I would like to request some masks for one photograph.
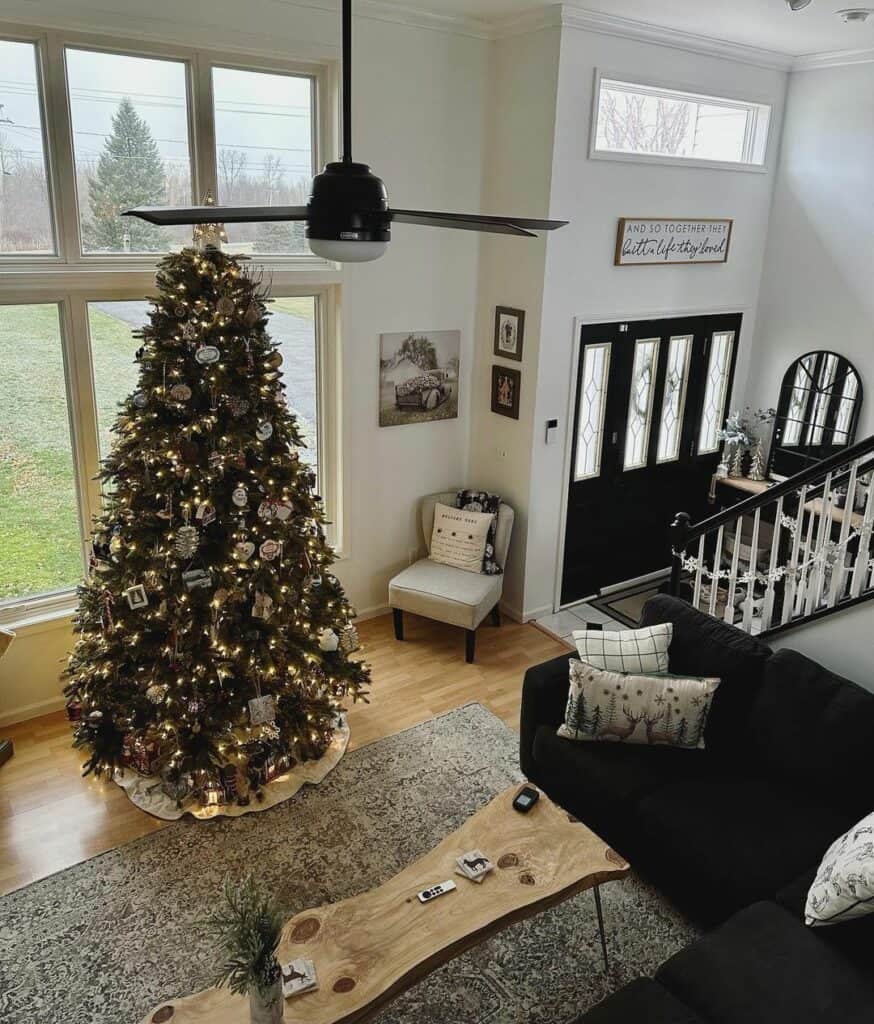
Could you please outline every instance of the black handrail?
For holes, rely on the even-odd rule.
[[[688,544],[702,536],[782,497],[797,491],[803,486],[814,481],[820,482],[829,472],[843,467],[858,458],[874,452],[874,435],[817,462],[783,481],[775,484],[758,495],[754,495],[692,526],[688,514],[679,512],[671,525],[672,537],[672,546],[675,552],[684,550]]]

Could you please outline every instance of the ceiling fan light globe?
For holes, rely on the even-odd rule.
[[[388,248],[388,241],[363,241],[309,238],[309,243],[311,250],[315,255],[327,260],[340,263],[357,263],[374,261],[382,257]]]
[[[812,0],[786,0],[787,6],[791,12],[798,12],[809,6]]]

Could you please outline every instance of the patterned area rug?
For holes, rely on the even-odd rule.
[[[202,989],[213,982],[217,955],[197,927],[227,872],[239,875],[254,868],[276,893],[290,916],[308,907],[345,898],[381,883],[427,851],[509,784],[519,779],[517,737],[480,704],[472,704],[348,754],[318,788],[306,788],[290,800],[260,815],[203,822],[184,820],[0,899],[0,1023],[11,1024],[134,1024],[164,999]],[[382,1024],[554,1024],[571,1019],[632,978],[649,973],[696,934],[659,894],[632,875],[601,888],[612,968],[608,977],[602,967],[592,895],[588,892],[507,930],[435,972],[397,1000],[378,1017]]]

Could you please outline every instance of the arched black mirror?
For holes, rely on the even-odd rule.
[[[787,368],[781,387],[769,460],[769,475],[778,478],[787,477],[836,452],[854,442],[862,400],[862,384],[855,367],[844,357],[829,351],[814,351],[800,357]]]

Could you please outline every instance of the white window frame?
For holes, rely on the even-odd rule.
[[[774,117],[773,104],[759,99],[737,96],[729,98],[709,95],[685,83],[663,81],[648,75],[640,76],[633,73],[614,73],[598,68],[595,72],[590,128],[589,159],[654,164],[667,166],[763,173],[767,173],[771,146],[771,133]],[[599,149],[597,145],[598,123],[602,81],[632,87],[638,92],[678,99],[706,102],[710,106],[725,106],[734,109],[747,107],[752,116],[753,126],[748,119],[744,150],[752,156],[755,145],[761,145],[762,162],[724,161],[650,153],[633,153]],[[767,114],[767,124],[759,128],[761,117]]]
[[[216,186],[216,155],[213,125],[212,67],[217,66],[251,71],[309,75],[314,83],[313,145],[315,166],[333,158],[338,149],[337,76],[331,63],[299,62],[108,36],[50,30],[0,22],[0,38],[34,44],[42,115],[48,192],[55,239],[56,255],[12,253],[0,255],[0,305],[54,304],[58,305],[84,575],[93,517],[100,512],[102,499],[96,475],[99,465],[99,441],[87,305],[91,302],[140,299],[155,292],[155,269],[161,254],[82,254],[64,51],[68,47],[186,62],[193,193]],[[337,265],[311,255],[254,254],[249,261],[270,278],[274,297],[314,296],[315,304],[319,484],[330,526],[326,532],[338,560],[345,557],[343,466],[342,454],[340,330],[340,272]],[[64,590],[0,600],[0,624],[15,627],[72,615],[76,606],[75,584]]]

